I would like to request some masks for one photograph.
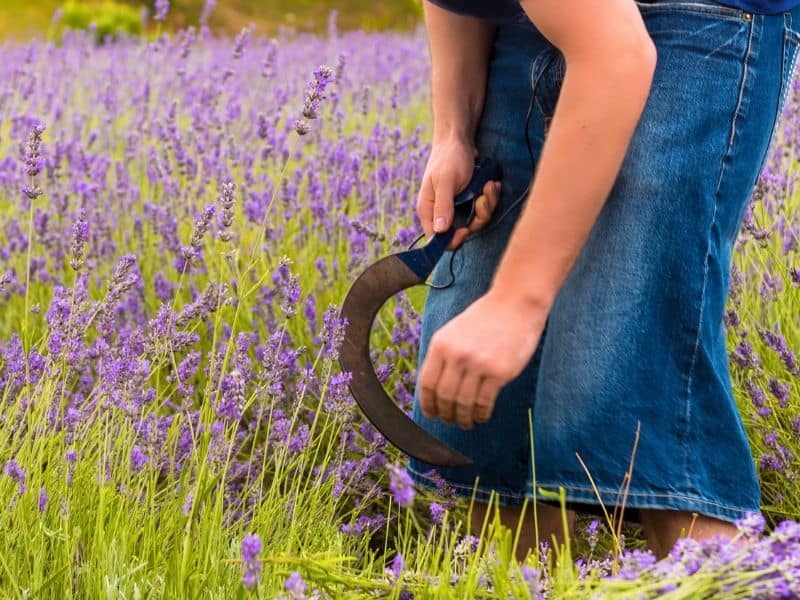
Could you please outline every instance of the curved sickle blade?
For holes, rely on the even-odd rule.
[[[395,254],[380,260],[365,270],[352,285],[344,301],[341,316],[348,320],[339,359],[342,369],[353,373],[349,388],[361,409],[374,426],[395,446],[410,456],[427,463],[440,466],[463,466],[472,464],[472,460],[447,446],[420,427],[403,412],[385,392],[375,373],[369,353],[369,340],[372,323],[378,311],[391,296],[411,286],[424,283],[424,279],[415,273]]]

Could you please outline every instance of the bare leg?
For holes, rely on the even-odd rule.
[[[659,559],[665,558],[680,536],[687,536],[699,541],[709,539],[715,536],[720,535],[729,539],[734,537],[738,530],[732,523],[718,519],[694,513],[670,510],[641,509],[641,518],[646,540],[650,548]]]
[[[538,503],[536,505],[539,529],[539,542],[547,540],[552,547],[552,536],[555,535],[559,544],[564,543],[562,519],[560,508]],[[516,558],[520,563],[524,561],[530,551],[533,555],[537,552],[536,543],[536,530],[534,525],[533,502],[529,501],[525,509],[524,522],[521,530],[516,552]],[[500,506],[500,519],[503,525],[511,530],[513,537],[516,533],[523,506]],[[472,533],[479,536],[489,505],[475,500],[471,515]],[[568,528],[570,537],[574,534],[574,511],[568,510],[567,514]]]

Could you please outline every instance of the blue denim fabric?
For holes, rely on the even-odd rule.
[[[463,497],[487,501],[495,491],[500,504],[520,504],[533,494],[533,465],[537,486],[554,491],[564,486],[569,507],[597,513],[598,495],[608,510],[619,502],[639,426],[632,477],[625,501],[627,519],[638,520],[639,507],[692,511],[731,521],[759,508],[760,491],[753,458],[732,393],[728,367],[723,316],[728,291],[732,248],[748,201],[764,160],[789,83],[800,39],[800,9],[774,16],[753,15],[706,0],[662,1],[638,4],[659,54],[651,93],[616,183],[574,267],[555,300],[540,344],[526,370],[502,390],[490,421],[468,430],[424,417],[416,400],[413,420],[435,436],[474,459],[474,467],[435,469]],[[501,26],[491,56],[487,96],[477,138],[479,153],[501,162],[505,175],[497,216],[526,194],[532,171],[524,125],[536,82],[528,131],[534,163],[540,151],[566,69],[561,54],[529,23]],[[420,365],[432,333],[485,292],[521,208],[519,204],[500,222],[470,239],[454,258],[455,283],[449,288],[429,291],[424,311]],[[407,471],[419,485],[434,488],[427,464],[411,459]],[[439,285],[450,280],[447,254],[433,275]],[[575,177],[581,177],[581,164],[574,164]],[[533,436],[529,433],[529,408],[532,414]],[[531,436],[536,463],[531,462]]]

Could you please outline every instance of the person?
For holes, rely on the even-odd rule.
[[[563,487],[571,529],[576,511],[617,514],[642,525],[647,545],[663,558],[680,535],[734,537],[736,520],[760,509],[759,480],[730,382],[723,317],[729,285],[732,248],[788,93],[800,36],[800,0],[529,0],[521,1],[425,0],[424,11],[431,60],[432,146],[417,200],[417,214],[427,235],[450,227],[454,195],[469,183],[475,156],[486,156],[502,164],[503,181],[486,183],[471,230],[461,229],[431,277],[443,289],[430,289],[424,307],[413,418],[425,430],[475,461],[469,467],[438,467],[410,458],[406,471],[418,485],[434,489],[439,476],[460,496],[473,500],[472,529],[479,532],[491,498],[497,498],[502,523],[515,531],[524,503],[535,500],[538,520],[525,519],[516,556],[522,561],[537,539],[563,541],[561,510],[551,494]]]

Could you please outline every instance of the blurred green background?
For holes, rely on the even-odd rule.
[[[377,2],[370,0],[217,0],[217,5],[209,21],[209,26],[217,33],[234,34],[250,23],[255,24],[255,31],[268,34],[275,33],[282,26],[288,26],[300,31],[326,31],[330,11],[337,10],[337,27],[342,30],[361,28],[366,30],[387,29],[409,30],[417,26],[421,19],[421,0],[385,0]],[[7,38],[25,40],[46,34],[55,11],[66,4],[65,0],[0,0],[0,39]],[[169,16],[166,26],[173,29],[198,23],[205,0],[172,0]],[[143,6],[147,6],[152,17],[153,0],[116,0],[138,9]],[[80,0],[84,4],[101,6],[105,0]]]

